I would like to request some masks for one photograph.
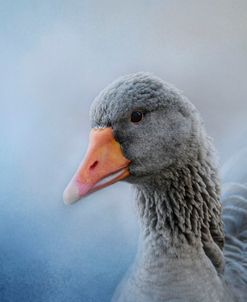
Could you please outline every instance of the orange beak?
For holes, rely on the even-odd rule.
[[[90,140],[88,149],[84,159],[70,182],[64,192],[63,196],[65,204],[71,204],[86,196],[91,193],[110,185],[129,176],[128,166],[131,162],[124,157],[120,145],[114,138],[112,128],[103,128],[101,129],[92,129],[90,135]]]

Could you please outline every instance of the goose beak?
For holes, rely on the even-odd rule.
[[[67,204],[71,204],[88,195],[89,194],[108,186],[129,176],[129,172],[128,167],[130,162],[123,154],[120,145],[114,138],[112,128],[108,127],[109,128],[92,129],[90,135],[89,146],[84,159],[70,182],[66,188],[63,195],[64,202]]]

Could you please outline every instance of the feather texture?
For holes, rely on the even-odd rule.
[[[141,227],[140,242],[136,260],[128,274],[116,291],[112,301],[125,302],[176,302],[180,301],[193,302],[243,302],[247,300],[247,184],[247,176],[240,183],[225,185],[223,192],[223,219],[220,186],[214,148],[211,140],[206,133],[201,117],[194,105],[178,90],[151,74],[141,72],[122,77],[111,84],[99,94],[92,105],[90,114],[93,127],[112,127],[115,138],[120,144],[125,156],[130,160],[128,182],[134,185],[137,193],[137,206]],[[131,111],[142,111],[144,116],[141,122],[135,125],[130,121]],[[223,220],[226,227],[224,233]]]

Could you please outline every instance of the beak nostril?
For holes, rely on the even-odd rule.
[[[95,168],[98,164],[98,161],[97,160],[95,161],[94,162],[89,168],[91,170]]]

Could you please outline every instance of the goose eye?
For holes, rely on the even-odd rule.
[[[141,121],[143,117],[143,113],[139,111],[133,111],[131,114],[131,122],[136,123]]]

